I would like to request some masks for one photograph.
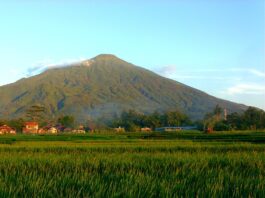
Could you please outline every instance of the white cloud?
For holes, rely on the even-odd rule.
[[[228,70],[215,68],[211,69],[191,69],[193,70],[185,69],[178,69],[177,66],[171,65],[162,67],[156,69],[156,73],[163,76],[177,80],[195,79],[198,80],[215,80],[220,81],[224,80],[239,81],[242,79],[239,76],[231,75],[231,70],[232,71],[236,71],[231,69]],[[230,74],[226,75],[224,75],[225,72]]]
[[[250,69],[249,72],[257,76],[261,77],[265,77],[265,72],[259,71],[260,70]]]
[[[197,76],[205,76],[217,74],[225,74],[223,73],[232,74],[238,74],[238,72],[248,74],[253,75],[257,77],[261,77],[264,78],[265,76],[265,72],[257,69],[245,68],[236,68],[238,67],[230,68],[215,68],[199,69],[195,69],[177,68],[177,66],[171,65],[167,66],[163,66],[157,69],[156,68],[157,73],[167,77],[175,74],[176,75],[178,74],[180,77],[184,75],[181,74],[185,74],[187,76],[192,76],[195,78],[200,78]],[[200,73],[200,75],[191,75],[195,73]]]
[[[167,66],[164,66],[157,69],[157,73],[161,75],[166,76],[171,75],[173,72],[173,74],[177,72],[176,67],[177,66],[171,65]]]
[[[247,84],[241,83],[242,84],[238,84],[231,87],[226,90],[226,93],[230,95],[241,94],[251,94],[260,95],[265,94],[265,86],[263,85],[251,83]]]
[[[182,79],[190,79],[207,80],[212,80],[223,81],[228,80],[235,81],[239,81],[242,79],[238,77],[221,76],[210,75],[206,76],[202,75],[170,75],[168,76],[177,80]]]
[[[33,64],[33,66],[27,69],[26,74],[27,77],[41,73],[49,69],[57,68],[66,67],[72,64],[80,62],[86,60],[85,58],[79,58],[77,59],[68,59],[64,60],[56,61],[49,59],[42,60],[37,62],[38,63]]]

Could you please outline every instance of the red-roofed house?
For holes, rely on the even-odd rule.
[[[38,129],[39,127],[37,122],[25,122],[23,130],[23,133],[28,134],[36,134],[38,133]]]
[[[2,125],[4,126],[0,126],[0,135],[7,134],[16,134],[16,130],[6,125]]]
[[[142,129],[141,127],[141,132],[151,132],[153,130],[151,128],[147,127],[143,127]]]
[[[57,128],[52,126],[45,126],[47,127],[40,128],[38,131],[39,134],[57,134],[58,132]]]

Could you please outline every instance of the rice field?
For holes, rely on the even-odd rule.
[[[21,135],[0,137],[0,197],[265,197],[265,132],[259,132],[220,133],[207,135],[196,132],[182,133],[139,133],[107,134],[40,136],[27,136]]]

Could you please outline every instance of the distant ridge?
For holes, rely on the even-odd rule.
[[[124,110],[132,109],[147,114],[156,111],[161,112],[179,110],[187,114],[193,119],[201,119],[207,112],[211,112],[217,104],[231,112],[241,112],[247,108],[247,106],[216,98],[198,90],[180,83],[160,76],[150,71],[127,62],[111,54],[101,54],[91,59],[83,61],[79,63],[72,64],[67,67],[50,69],[38,75],[31,77],[22,79],[14,83],[0,87],[0,116],[3,118],[16,118],[24,116],[26,111],[31,105],[36,104],[44,105],[47,109],[47,118],[53,118],[65,114],[73,115],[79,120],[97,120],[95,119],[109,120],[118,116]]]

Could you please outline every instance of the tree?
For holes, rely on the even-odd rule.
[[[125,128],[126,130],[127,131],[131,132],[140,131],[140,126],[135,124],[132,122],[128,123],[127,124]]]
[[[45,111],[46,113],[46,108],[44,106],[38,105],[32,105],[26,112],[26,116],[27,116],[29,120],[35,121],[39,121],[43,119],[44,115]]]
[[[149,115],[146,119],[147,121],[145,125],[153,128],[154,129],[158,127],[161,127],[163,124],[163,118],[165,117],[157,112],[152,113],[154,114]]]
[[[230,129],[229,125],[224,121],[218,121],[220,122],[216,122],[213,129],[216,131],[229,131]]]
[[[196,127],[198,130],[203,131],[204,131],[204,124],[203,120],[198,120],[193,123]]]
[[[213,131],[214,127],[214,126],[217,121],[216,115],[214,115],[208,118],[204,119],[204,131],[209,133]]]
[[[219,116],[221,111],[219,107],[217,105],[212,113],[208,114],[205,116],[204,123],[204,128],[208,130],[210,129],[219,130],[244,130],[249,129],[253,130],[260,129],[264,129],[265,127],[265,112],[262,110],[254,107],[250,107],[242,114],[235,112],[231,114],[227,115],[227,117],[226,121],[222,120],[220,116]]]
[[[0,120],[0,126],[4,125],[8,122],[7,121],[3,120]]]
[[[20,131],[21,132],[23,128],[24,124],[24,120],[21,118],[19,119],[13,119],[8,121],[7,124],[11,127],[15,129],[17,130],[15,131]]]
[[[221,117],[222,109],[219,105],[218,103],[215,107],[215,108],[213,112],[214,116],[215,114],[218,120],[219,119],[220,121]]]
[[[230,129],[235,130],[241,130],[246,128],[246,126],[243,121],[242,119],[242,115],[238,114],[240,113],[234,112],[228,115],[227,116],[227,124],[229,125]]]
[[[168,112],[164,114],[164,125],[171,126],[178,126],[187,125],[191,124],[191,122],[189,118],[184,114],[178,111],[171,111],[173,112]]]
[[[205,115],[204,122],[204,131],[208,132],[212,132],[214,129],[214,127],[216,123],[221,121],[221,114],[222,110],[220,106],[218,105],[216,105],[212,113],[209,113]]]
[[[253,107],[250,107],[244,112],[243,117],[243,121],[247,126],[248,129],[260,129],[264,128],[265,123],[264,122],[264,111],[261,110],[257,108]]]
[[[65,115],[67,116],[63,116],[59,118],[58,119],[58,123],[59,123],[65,127],[70,128],[74,127],[75,118],[73,116]]]
[[[115,127],[119,127],[120,126],[124,127],[126,131],[135,131],[139,130],[142,125],[143,125],[144,115],[137,112],[133,110],[129,110],[128,112],[123,112],[121,115],[120,119],[115,123]]]
[[[114,120],[112,124],[112,127],[117,127],[121,126],[125,128],[127,132],[128,131],[136,131],[140,129],[142,127],[149,127],[154,129],[158,127],[167,126],[174,126],[187,125],[191,123],[190,119],[184,114],[178,111],[174,111],[165,113],[166,114],[161,114],[157,112],[155,112],[149,115],[145,115],[137,112],[133,110],[129,110],[128,112],[123,112],[118,120]]]

